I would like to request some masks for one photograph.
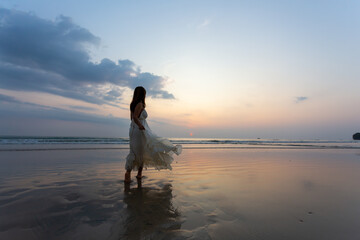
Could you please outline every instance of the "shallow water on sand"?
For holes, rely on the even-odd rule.
[[[124,162],[128,150],[74,150],[62,151],[0,152],[0,239],[331,239],[358,239],[360,235],[360,188],[360,153],[358,149],[344,150],[328,149],[324,150],[304,149],[185,149],[182,155],[176,157],[172,171],[145,170],[142,181],[135,180],[128,186],[123,184]]]

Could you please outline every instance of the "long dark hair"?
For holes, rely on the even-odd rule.
[[[132,113],[133,111],[134,113],[136,105],[140,102],[142,102],[145,108],[145,99],[146,91],[144,87],[140,86],[139,86],[135,88],[132,101],[130,105],[130,109]]]

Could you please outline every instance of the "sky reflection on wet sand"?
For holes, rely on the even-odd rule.
[[[174,162],[172,171],[158,171],[149,169],[144,172],[145,178],[139,182],[133,177],[133,181],[128,187],[123,184],[124,160],[128,150],[0,152],[0,239],[84,239],[216,239],[352,239],[360,235],[360,212],[358,206],[360,195],[359,185],[360,155],[359,150],[263,149],[187,149]]]

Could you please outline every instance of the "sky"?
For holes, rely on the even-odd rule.
[[[129,107],[134,87],[141,85],[147,89],[147,108],[149,125],[158,135],[166,137],[327,139],[351,139],[353,133],[360,131],[360,44],[360,1],[306,1],[302,0],[286,1],[184,1],[137,0],[133,1],[90,1],[0,0],[0,135],[126,137],[129,126]]]

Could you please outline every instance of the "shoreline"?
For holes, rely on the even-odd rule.
[[[7,144],[1,145],[0,143],[0,152],[26,151],[53,151],[60,150],[64,151],[79,150],[128,150],[129,146],[127,145],[119,147],[120,146],[108,147],[108,145],[102,146],[96,146],[97,144],[39,144]],[[184,149],[245,149],[296,149],[310,150],[311,149],[342,149],[340,150],[352,149],[356,150],[360,149],[360,147],[348,146],[332,146],[298,145],[278,145],[272,144],[271,146],[267,145],[249,145],[243,144],[239,145],[229,144],[182,144],[183,148]]]

